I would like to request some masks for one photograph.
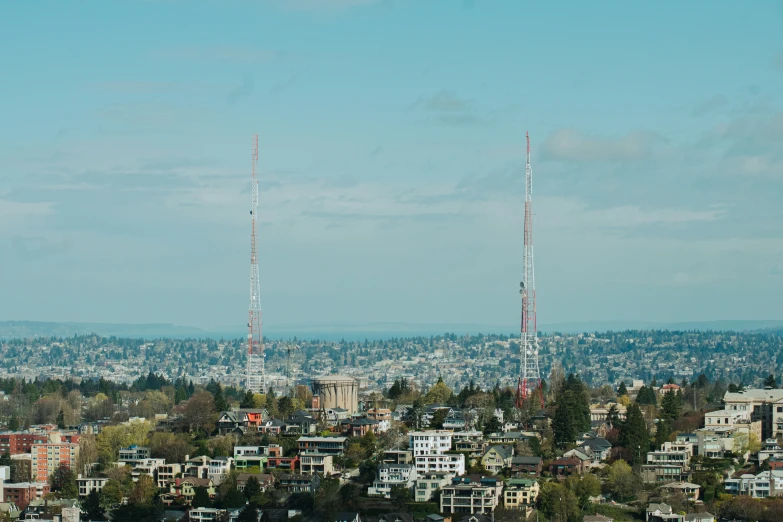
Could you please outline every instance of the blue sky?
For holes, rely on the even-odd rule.
[[[509,0],[272,0],[209,2],[207,1],[9,2],[0,7],[0,101],[0,319],[107,322],[166,322],[203,327],[243,324],[248,303],[250,142],[252,133],[259,133],[261,189],[260,261],[265,326],[312,322],[379,322],[517,324],[519,313],[518,283],[521,273],[524,133],[531,132],[535,183],[535,232],[539,322],[631,320],[783,319],[783,8],[781,2],[532,3]]]

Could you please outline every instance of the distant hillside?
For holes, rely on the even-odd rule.
[[[18,321],[0,321],[0,338],[61,337],[69,337],[75,335],[97,334],[103,336],[112,336],[134,338],[181,337],[207,337],[208,333],[197,328],[180,326],[164,323],[156,324],[123,324],[101,323],[69,323]]]
[[[295,337],[302,339],[341,340],[387,339],[397,337],[437,336],[445,333],[466,334],[513,334],[519,327],[470,323],[290,323],[267,326],[264,331],[265,337],[272,339],[288,339]],[[61,337],[90,334],[131,338],[222,338],[229,339],[244,338],[246,334],[241,326],[229,326],[206,329],[163,323],[137,324],[105,323],[69,323],[22,321],[0,321],[0,338]],[[635,321],[584,322],[540,324],[541,331],[549,333],[553,332],[572,333],[635,330],[711,331],[756,331],[783,330],[783,321],[767,320],[749,321],[724,321],[665,323]]]

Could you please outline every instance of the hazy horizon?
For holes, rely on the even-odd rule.
[[[628,322],[671,323],[783,317],[783,89],[783,3],[772,2],[544,4],[479,0],[262,0],[254,3],[109,2],[91,5],[88,15],[68,3],[8,3],[0,17],[0,37],[6,48],[0,94],[7,101],[0,143],[0,320],[121,323],[168,323],[204,328],[242,323],[248,310],[251,134],[259,133],[261,292],[265,330],[296,323],[519,324],[525,131],[531,132],[534,185],[534,230],[539,324]]]

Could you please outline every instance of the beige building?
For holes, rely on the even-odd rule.
[[[783,433],[783,389],[749,389],[739,392],[726,392],[723,400],[726,412],[744,412],[750,415],[750,422],[761,422],[761,433],[758,440],[764,440],[768,438],[776,438]]]
[[[321,474],[323,476],[330,475],[334,472],[333,465],[333,455],[312,453],[300,453],[300,472],[304,475],[311,475],[317,473]]]
[[[518,508],[531,506],[536,502],[540,490],[540,486],[536,480],[526,479],[519,479],[515,478],[506,480],[503,492],[503,503],[506,508]]]

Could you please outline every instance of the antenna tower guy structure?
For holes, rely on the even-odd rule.
[[[263,339],[262,335],[260,297],[260,285],[257,252],[257,221],[259,194],[258,181],[256,170],[258,159],[258,136],[253,134],[252,143],[252,204],[250,212],[251,216],[251,249],[250,272],[250,297],[248,323],[246,382],[246,388],[255,393],[266,393],[266,388]]]
[[[520,287],[522,302],[521,327],[521,365],[516,398],[517,407],[521,407],[530,396],[534,388],[538,388],[541,393],[541,405],[543,409],[544,401],[539,366],[539,348],[537,336],[536,301],[532,227],[532,170],[530,160],[530,140],[529,135],[526,131],[526,138],[527,146],[525,172],[524,240],[523,277]]]

